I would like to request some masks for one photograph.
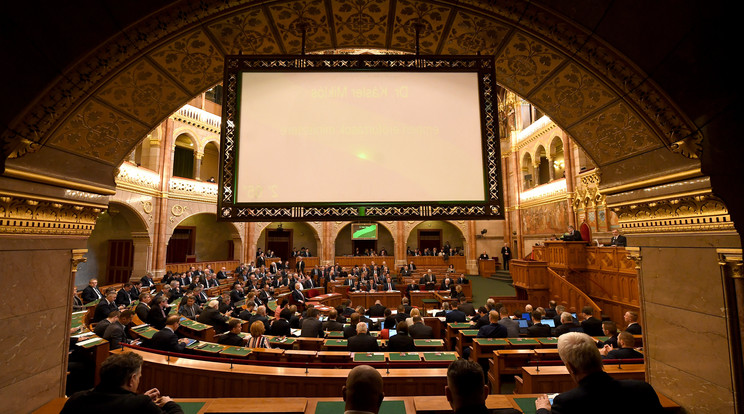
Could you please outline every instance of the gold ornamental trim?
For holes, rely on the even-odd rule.
[[[643,204],[644,203],[651,203],[661,201],[678,199],[684,197],[691,197],[712,194],[712,189],[705,189],[683,193],[647,198],[608,204],[608,208],[614,208],[623,206]]]
[[[68,188],[93,192],[102,195],[114,195],[116,191],[106,188],[77,182],[68,180],[51,177],[7,167],[3,174],[10,177],[23,179]]]
[[[649,179],[612,187],[601,188],[601,192],[606,195],[609,195],[645,187],[652,186],[669,182],[701,176],[702,172],[700,168],[690,170]]]
[[[0,199],[0,234],[7,235],[23,235],[78,236],[88,237],[93,230],[98,216],[105,209],[88,205],[74,204],[67,201],[63,202],[44,200],[40,197],[27,198],[10,195],[2,195]]]

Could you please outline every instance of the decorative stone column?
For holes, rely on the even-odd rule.
[[[201,166],[204,153],[195,151],[194,154],[194,179],[198,181],[201,181]]]
[[[731,365],[734,395],[734,407],[741,407],[744,402],[744,352],[742,341],[744,337],[744,266],[741,249],[717,249],[724,293],[728,335],[729,339],[729,354]]]
[[[152,245],[150,241],[150,236],[148,232],[132,232],[133,244],[133,256],[132,275],[130,275],[130,279],[134,280],[138,280],[150,270],[149,265],[151,262],[151,250]]]
[[[476,226],[474,220],[467,220],[467,232],[466,236],[467,242],[467,248],[465,253],[466,257],[466,267],[468,274],[478,274],[477,258],[476,251]]]

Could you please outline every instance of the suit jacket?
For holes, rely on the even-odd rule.
[[[243,346],[245,343],[245,339],[240,336],[240,335],[232,333],[233,332],[229,332],[220,336],[217,342],[219,344],[226,345],[239,346]]]
[[[458,309],[456,309],[451,311],[445,315],[446,320],[446,323],[465,322],[467,321],[467,315],[462,311]]]
[[[170,309],[166,308],[161,311],[161,307],[157,306],[151,308],[148,314],[147,319],[147,323],[156,329],[164,329],[169,310]]]
[[[376,339],[368,334],[358,334],[353,336],[348,339],[348,344],[347,349],[351,352],[375,352],[379,351],[379,347]]]
[[[617,348],[619,349],[614,349],[608,352],[604,359],[642,359],[644,358],[643,354],[639,352],[632,348]]]
[[[386,309],[386,307],[379,304],[375,304],[369,308],[368,312],[367,312],[370,317],[383,317]]]
[[[261,316],[257,314],[252,316],[249,319],[249,326],[253,324],[254,322],[259,321],[263,323],[264,324],[265,332],[269,332],[270,328],[270,322],[267,316]]]
[[[183,414],[183,411],[177,403],[171,401],[160,408],[148,397],[143,394],[136,394],[124,389],[120,387],[110,387],[100,383],[96,388],[89,390],[77,392],[71,396],[65,404],[61,412],[64,414],[93,414],[122,412],[144,414]]]
[[[623,380],[619,381],[614,379],[604,372],[597,372],[589,375],[582,379],[574,389],[561,393],[554,398],[550,414],[583,414],[596,413],[599,407],[602,414],[618,414],[627,412],[629,404],[609,404],[606,402],[616,400],[618,395],[623,397],[631,406],[641,410],[645,414],[660,414],[664,412],[657,395],[653,388],[646,382],[634,380]],[[542,409],[537,411],[537,414],[549,414],[547,410]]]
[[[582,241],[582,239],[581,235],[579,231],[574,230],[572,233],[562,236],[561,239],[565,241]]]
[[[475,309],[472,303],[468,302],[466,302],[461,304],[456,308],[459,310],[465,313],[466,315],[471,316],[475,315],[476,313]]]
[[[318,319],[313,317],[314,318],[306,318],[302,320],[301,325],[301,332],[300,336],[304,337],[323,338],[324,334],[322,327],[322,323]]]
[[[154,284],[155,284],[153,279],[147,276],[143,276],[140,280],[141,286],[143,287],[147,287],[154,286]]]
[[[216,278],[219,279],[225,279],[227,278],[227,274],[221,270],[216,273]]]
[[[166,327],[155,333],[150,341],[150,347],[157,350],[172,352],[183,352],[186,345],[178,341],[178,337],[171,329]]]
[[[433,328],[422,323],[415,323],[408,327],[408,331],[411,338],[418,339],[429,339],[433,338]]]
[[[337,321],[338,320],[329,320],[324,322],[323,321],[322,328],[324,331],[343,331],[343,325],[342,323]]]
[[[518,322],[509,318],[503,318],[497,323],[503,326],[507,329],[507,337],[519,337],[519,326]]]
[[[627,245],[627,241],[626,237],[622,235],[617,235],[619,236],[611,238],[610,246],[617,246],[626,247]]]
[[[388,351],[393,352],[416,352],[415,342],[413,338],[405,334],[398,334],[393,336],[388,339]]]
[[[306,298],[301,291],[297,290],[293,290],[292,292],[292,296],[295,301],[298,302],[303,302],[307,299]]]
[[[208,307],[204,310],[203,310],[197,319],[198,322],[213,326],[216,332],[223,332],[228,330],[227,323],[230,318],[221,314],[218,309],[210,308]]]
[[[491,323],[480,328],[477,335],[478,338],[506,338],[508,334],[507,330],[504,326],[497,323]]]
[[[103,295],[98,288],[94,288],[89,285],[84,288],[81,295],[84,304],[94,301],[98,299],[103,299]]]
[[[626,327],[626,331],[634,335],[641,335],[642,333],[642,327],[637,323],[631,323]]]
[[[116,304],[119,305],[129,306],[131,303],[131,298],[128,292],[122,288],[117,293],[117,295],[115,301]]]
[[[275,319],[271,326],[271,335],[278,336],[291,336],[291,330],[289,322],[285,319],[281,318],[279,319]]]
[[[104,319],[100,321],[99,321],[94,328],[93,331],[97,336],[102,337],[105,333],[106,330],[110,324],[110,323],[108,319]]]
[[[555,328],[555,336],[559,336],[565,333],[572,332],[584,332],[583,328],[577,324],[572,322],[572,323],[565,324],[561,324],[561,325]]]
[[[73,298],[73,312],[75,312],[83,310],[83,306],[84,304],[82,300],[76,295],[74,295]]]
[[[352,324],[350,324],[350,325],[343,328],[344,336],[345,340],[346,339],[350,338],[356,335],[356,328],[357,327]]]
[[[135,311],[136,314],[143,323],[148,323],[148,316],[150,309],[149,305],[146,304],[142,302],[141,302],[136,306]]]
[[[527,328],[527,337],[547,337],[551,336],[551,329],[549,325],[538,323],[531,326]]]
[[[103,335],[103,339],[109,340],[109,348],[113,350],[119,347],[120,343],[128,343],[129,341],[125,332],[125,328],[118,320],[108,325]]]
[[[115,302],[109,303],[105,298],[100,301],[96,307],[93,318],[92,322],[97,322],[107,318],[109,314],[113,311],[118,310],[118,307]]]
[[[581,322],[581,326],[586,334],[590,336],[603,336],[602,323],[599,319],[593,317],[591,317]]]
[[[295,266],[297,272],[300,273],[304,273],[305,267],[305,262],[303,261],[298,261]]]

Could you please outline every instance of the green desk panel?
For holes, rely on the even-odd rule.
[[[424,355],[424,361],[453,361],[457,359],[455,353],[449,352],[425,352]]]
[[[385,362],[385,355],[381,353],[355,353],[353,360],[355,362]]]
[[[419,361],[422,359],[418,353],[400,353],[394,352],[389,354],[389,359],[391,362],[412,361]]]

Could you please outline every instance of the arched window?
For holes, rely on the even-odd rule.
[[[550,175],[550,164],[544,147],[542,145],[537,148],[535,156],[536,160],[538,160],[537,183],[539,185],[545,184],[549,182],[551,178]]]
[[[522,160],[522,166],[521,164],[523,182],[522,189],[524,191],[529,189],[534,186],[534,172],[531,155],[529,153],[525,153]]]
[[[550,147],[550,151],[551,157],[552,179],[559,179],[565,177],[565,164],[563,144],[562,140],[557,136],[553,138]]]
[[[194,144],[191,138],[184,134],[180,134],[177,138],[175,142],[173,165],[173,176],[194,179]]]

